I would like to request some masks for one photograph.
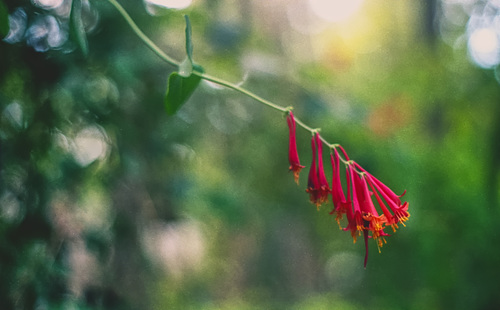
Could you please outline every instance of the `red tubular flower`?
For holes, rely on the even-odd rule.
[[[348,194],[346,200],[342,186],[340,176],[340,161],[339,154],[336,148],[334,150],[334,154],[331,154],[332,172],[332,200],[334,207],[330,214],[336,213],[336,220],[338,224],[340,229],[342,229],[340,222],[343,216],[343,214],[347,214],[348,218],[352,215],[352,211],[350,195],[350,184],[349,179],[347,176],[348,184]]]
[[[348,168],[350,175],[350,180],[352,184],[352,201],[353,217],[348,224],[348,228],[351,230],[351,234],[355,243],[358,235],[360,235],[363,230],[363,221],[360,202],[362,199],[361,189],[358,175],[354,168],[353,164],[349,164]]]
[[[357,164],[355,164],[357,168],[363,171],[367,182],[371,189],[386,219],[386,224],[391,226],[394,232],[399,228],[397,224],[400,223],[405,226],[404,222],[407,221],[410,215],[408,211],[408,202],[401,203],[400,197],[404,196],[405,190],[402,195],[397,195],[387,186],[365,170]],[[387,205],[389,208],[388,210]]]
[[[372,233],[371,237],[376,241],[379,252],[380,254],[380,249],[386,241],[383,236],[388,235],[383,231],[384,225],[386,220],[384,215],[379,215],[373,203],[368,187],[365,174],[356,177],[358,189],[360,207],[362,216],[364,223],[363,229],[366,253],[365,256],[364,267],[366,268],[367,261],[368,257],[368,232],[371,231]]]
[[[299,173],[305,166],[300,165],[296,142],[296,125],[294,117],[292,111],[289,111],[289,113],[287,116],[287,122],[289,129],[289,155],[288,153],[289,161],[289,170],[293,172],[295,181],[298,185],[299,179]]]
[[[311,145],[312,143],[312,150],[313,156],[308,178],[308,187],[306,190],[310,196],[310,201],[316,205],[318,209],[327,199],[328,195],[330,192],[329,185],[325,175],[324,170],[322,155],[322,143],[318,132],[312,138]]]
[[[319,199],[318,195],[319,189],[319,181],[317,172],[316,157],[317,157],[316,150],[316,144],[314,136],[313,137],[311,141],[312,151],[312,161],[309,172],[308,177],[308,186],[306,190],[306,192],[308,192],[310,196],[310,201],[315,204],[319,207],[318,203]]]
[[[375,207],[371,198],[371,194],[368,188],[365,174],[363,175],[361,184],[363,189],[363,195],[362,214],[363,218],[368,224],[367,230],[372,231],[372,236],[377,243],[380,253],[380,249],[385,242],[384,236],[386,235],[383,230],[387,220],[385,214],[379,215]]]
[[[335,154],[331,154],[332,174],[332,200],[335,209],[339,209],[342,202],[346,201],[345,197],[341,183],[340,176],[340,169],[339,164],[340,166],[339,154],[335,148],[334,153]]]
[[[320,204],[326,202],[331,191],[330,192],[329,184],[326,178],[324,170],[322,152],[322,141],[321,141],[319,133],[316,133],[316,143],[318,151],[318,166],[319,188],[319,194]]]

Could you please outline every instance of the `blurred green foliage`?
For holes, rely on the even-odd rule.
[[[302,173],[298,188],[287,170],[288,131],[284,117],[239,94],[203,82],[175,116],[166,116],[163,100],[169,75],[175,69],[162,62],[135,37],[118,13],[105,1],[82,1],[82,24],[88,33],[88,57],[77,51],[78,42],[72,41],[41,51],[48,38],[34,43],[0,41],[0,309],[488,309],[498,308],[499,249],[496,219],[499,215],[500,88],[492,72],[471,65],[464,46],[452,47],[429,29],[425,3],[377,1],[364,3],[363,16],[344,26],[332,26],[316,35],[304,36],[283,23],[287,15],[280,7],[256,2],[205,1],[180,11],[147,8],[139,1],[123,1],[123,5],[146,34],[169,54],[180,60],[185,56],[183,13],[190,15],[195,58],[209,73],[231,81],[243,80],[244,87],[282,106],[294,105],[294,113],[310,125],[317,126],[328,141],[342,144],[356,161],[398,193],[406,189],[411,216],[406,226],[389,238],[380,255],[371,243],[367,270],[363,269],[364,246],[339,229],[327,206],[317,212],[304,191],[308,171]],[[3,0],[11,16],[21,6],[31,22],[57,12],[34,6],[30,1]],[[310,164],[310,135],[298,128],[298,147],[302,164]]]

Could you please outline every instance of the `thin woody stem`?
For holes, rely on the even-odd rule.
[[[315,129],[310,127],[298,119],[299,118],[293,117],[295,118],[295,122],[308,131],[312,134],[318,131],[318,129]],[[321,137],[319,138],[328,146],[330,146],[330,144]]]
[[[166,62],[173,66],[178,67],[180,63],[169,56],[165,53],[141,31],[137,25],[123,7],[115,0],[108,0],[117,10],[122,16],[126,21],[137,36],[156,54],[162,59]]]
[[[196,71],[191,72],[198,76],[207,81],[232,89],[241,93],[267,106],[279,111],[284,112],[290,111],[288,107],[283,107],[275,104],[237,85],[215,77]],[[301,126],[307,129],[309,128],[303,124]],[[297,119],[294,120],[298,123]]]
[[[150,40],[148,36],[143,33],[124,8],[115,0],[108,0],[109,3],[113,5],[122,16],[134,32],[143,42],[149,48],[164,61],[173,66],[179,68],[180,63],[161,50],[154,42]],[[196,75],[205,80],[225,87],[234,90],[251,98],[262,104],[281,112],[289,112],[292,107],[283,107],[261,97],[250,91],[235,84],[213,76],[203,73],[197,71],[193,71],[192,74]],[[320,130],[317,128],[312,128],[295,117],[295,122],[304,129],[313,134]],[[332,149],[340,147],[345,157],[346,154],[342,147],[338,144],[331,144],[320,135],[320,139],[328,148]],[[352,164],[348,158],[343,158],[339,156],[341,161],[346,165]]]

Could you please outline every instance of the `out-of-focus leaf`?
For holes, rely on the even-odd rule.
[[[81,0],[73,0],[72,5],[70,17],[70,35],[77,43],[84,56],[88,56],[88,44],[85,30],[82,19],[82,5]]]
[[[186,23],[185,33],[186,39],[186,50],[187,56],[189,60],[191,63],[193,62],[192,57],[193,52],[192,35],[191,26],[189,18],[187,15],[184,15]]]
[[[186,77],[181,76],[178,72],[174,72],[169,76],[167,90],[164,101],[167,114],[170,115],[174,115],[177,111],[189,98],[200,83],[201,79],[198,75],[191,74],[190,76]]]
[[[186,51],[187,56],[181,64],[180,62],[178,73],[181,77],[188,78],[191,74],[193,70],[193,61],[192,56],[193,52],[192,35],[191,26],[189,18],[187,15],[184,15],[186,23],[185,33],[185,37]]]
[[[4,38],[8,34],[9,30],[9,26],[8,13],[7,9],[3,1],[0,1],[0,38]]]
[[[200,65],[194,64],[192,58],[193,50],[191,26],[188,15],[184,15],[186,23],[185,33],[186,39],[186,51],[187,57],[183,62],[179,64],[179,71],[172,73],[169,77],[166,94],[164,100],[167,114],[171,115],[175,114],[180,107],[186,102],[197,87],[202,78],[197,75],[193,74],[193,70],[203,73],[204,71]]]

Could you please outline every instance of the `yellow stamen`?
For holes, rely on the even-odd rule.
[[[338,209],[336,212],[336,217],[335,219],[337,223],[338,224],[340,229],[342,229],[340,222],[340,220],[344,219],[343,218],[342,211],[341,213]]]
[[[381,253],[381,249],[383,246],[383,245],[387,243],[386,239],[383,237],[377,237],[373,236],[373,237],[376,241],[379,253]]]

